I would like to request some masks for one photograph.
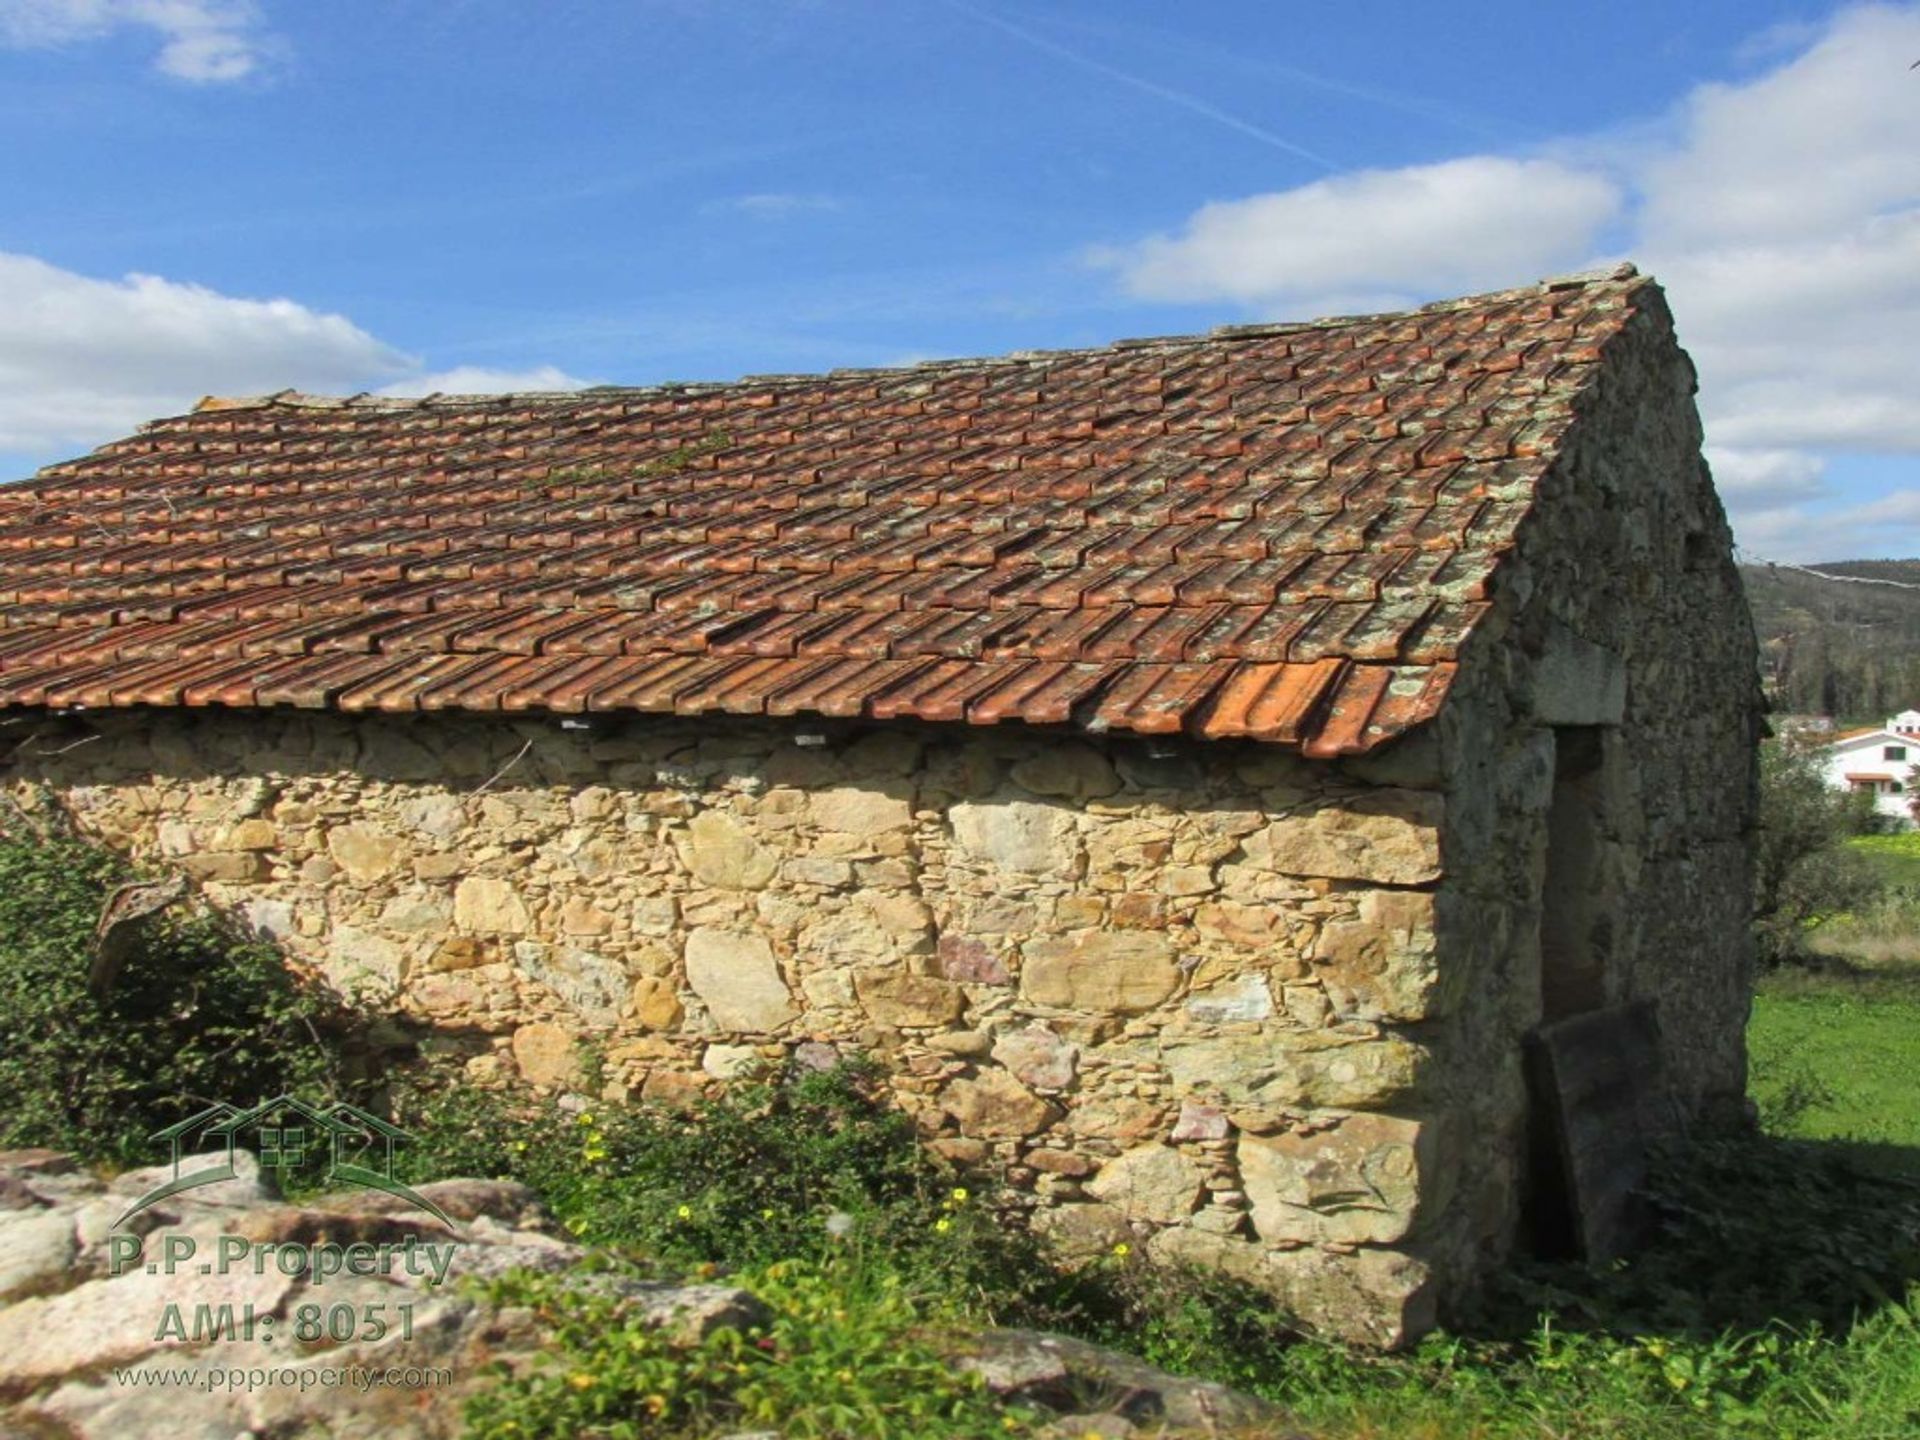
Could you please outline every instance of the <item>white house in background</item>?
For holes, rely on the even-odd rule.
[[[1920,761],[1920,710],[1909,709],[1889,719],[1883,727],[1845,732],[1826,743],[1825,776],[1831,788],[1870,791],[1875,796],[1874,808],[1878,814],[1910,825],[1915,822],[1912,807],[1920,780],[1915,764]]]

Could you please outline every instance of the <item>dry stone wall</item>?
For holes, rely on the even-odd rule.
[[[1006,1173],[1059,1246],[1087,1253],[1125,1242],[1163,1257],[1226,1266],[1324,1327],[1381,1343],[1429,1325],[1436,1292],[1422,1237],[1445,1232],[1451,1125],[1428,1093],[1429,1033],[1457,994],[1441,984],[1435,937],[1444,800],[1433,788],[1371,784],[1267,746],[1210,745],[1158,755],[1136,741],[1093,742],[1035,732],[867,727],[803,747],[792,725],[637,718],[585,733],[535,719],[202,712],[99,715],[99,739],[58,754],[22,753],[5,782],[22,803],[61,804],[108,844],[183,872],[333,982],[432,1026],[478,1084],[519,1076],[549,1089],[579,1085],[584,1046],[600,1052],[611,1094],[680,1104],[762,1064],[873,1054],[936,1149]]]

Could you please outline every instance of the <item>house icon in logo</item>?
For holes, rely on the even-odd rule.
[[[314,1169],[318,1183],[343,1183],[392,1195],[457,1231],[453,1222],[434,1202],[393,1177],[396,1142],[411,1138],[405,1131],[351,1104],[336,1101],[319,1107],[292,1095],[280,1095],[243,1110],[218,1101],[152,1135],[169,1146],[173,1177],[138,1197],[114,1223],[115,1227],[169,1196],[236,1178],[235,1150],[246,1147],[257,1156],[261,1169],[272,1173],[282,1188],[303,1171]],[[184,1164],[199,1163],[200,1168],[182,1173]]]

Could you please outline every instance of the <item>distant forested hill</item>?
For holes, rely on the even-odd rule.
[[[1760,643],[1769,689],[1777,712],[1830,714],[1844,722],[1875,723],[1900,710],[1920,706],[1920,589],[1824,579],[1796,570],[1760,564],[1740,567]],[[1824,562],[1808,567],[1832,575],[1901,582],[1920,588],[1920,559]]]

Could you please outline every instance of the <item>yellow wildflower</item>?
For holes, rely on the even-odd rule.
[[[1118,1257],[1124,1257],[1130,1254],[1130,1245],[1125,1242],[1119,1242],[1113,1248],[1113,1254]]]
[[[956,1203],[965,1203],[970,1197],[969,1191],[964,1187],[955,1187],[951,1193],[951,1199]]]
[[[684,1220],[688,1220],[692,1218],[692,1210],[690,1206],[684,1204],[678,1207],[677,1214],[679,1219]]]
[[[569,1384],[574,1388],[583,1390],[590,1387],[595,1383],[595,1379],[591,1374],[584,1372],[576,1372],[569,1377]]]
[[[950,1219],[946,1217],[942,1217],[935,1222],[934,1228],[937,1233],[947,1233],[951,1228],[952,1223]]]

